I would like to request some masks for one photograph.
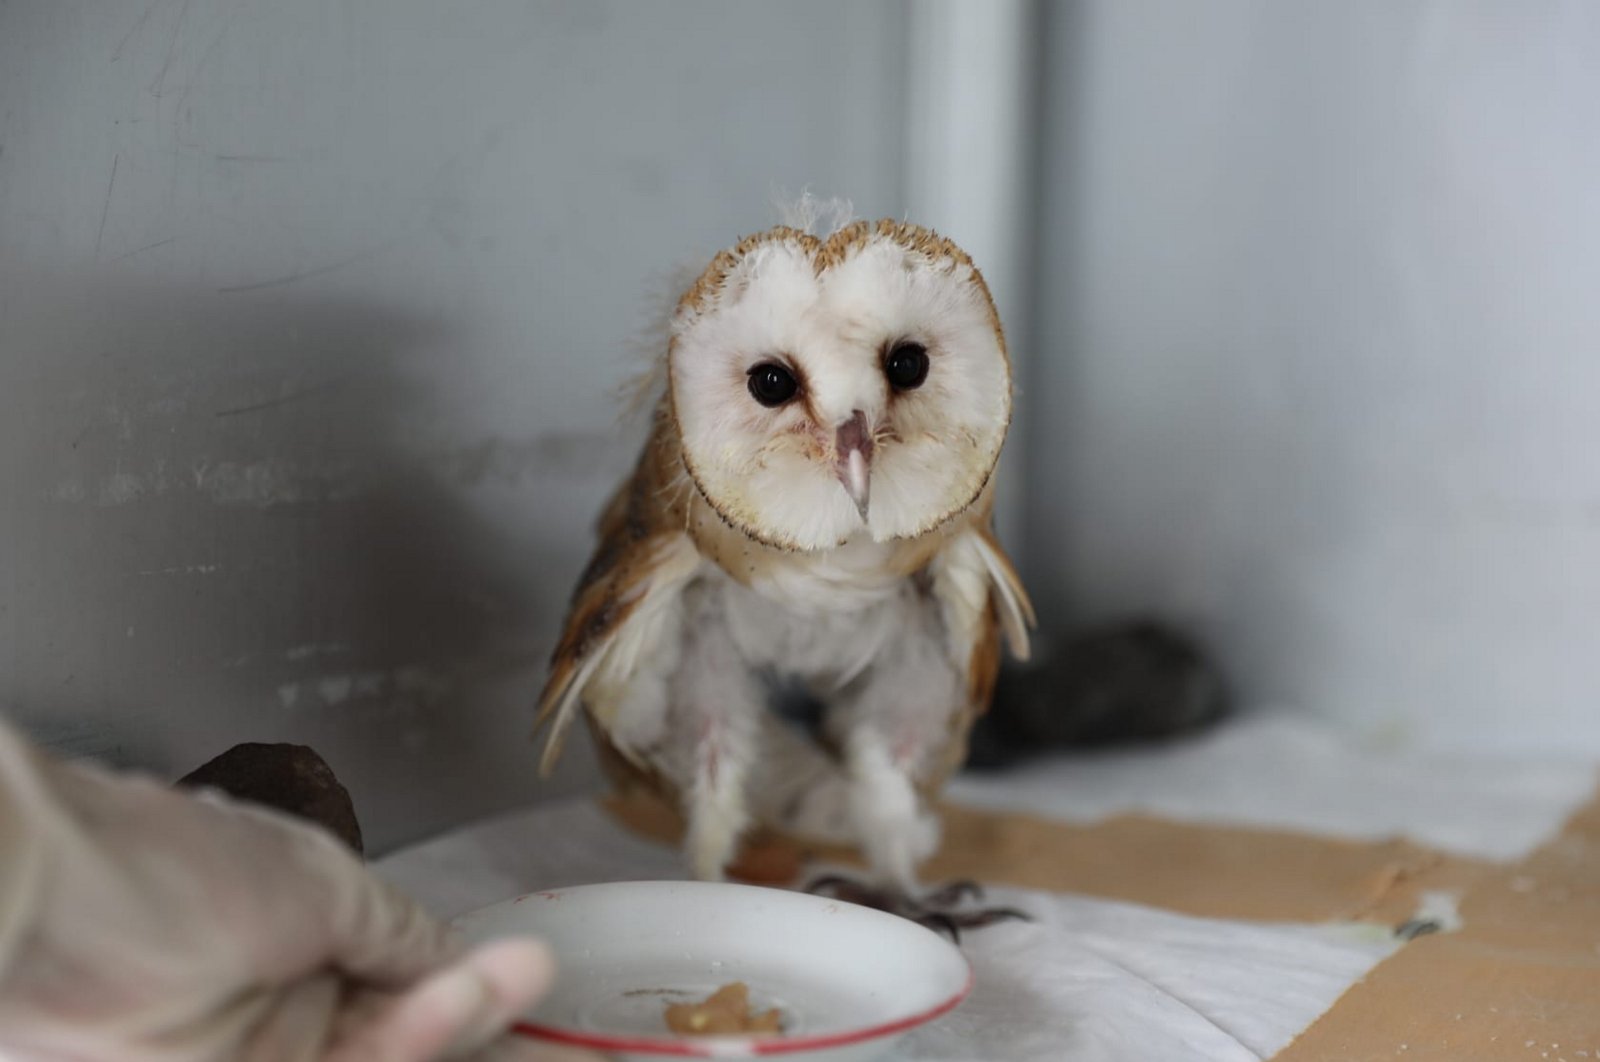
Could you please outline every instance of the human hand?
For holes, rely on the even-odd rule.
[[[547,950],[531,940],[501,941],[465,953],[414,903],[374,877],[331,834],[276,814],[204,794],[196,798],[152,782],[44,760],[0,726],[0,861],[10,863],[0,880],[0,1057],[182,1062],[218,1059],[407,1062],[452,1058],[569,1062],[593,1057],[514,1041],[500,1034],[549,986],[554,964]]]

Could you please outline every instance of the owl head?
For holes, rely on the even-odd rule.
[[[886,221],[850,224],[824,239],[794,228],[779,227],[744,240],[716,257],[680,301],[672,321],[668,357],[668,394],[687,472],[705,499],[724,520],[758,542],[786,550],[827,550],[862,534],[880,542],[925,535],[975,503],[996,467],[1012,408],[1010,369],[1000,323],[986,284],[966,254],[949,241],[915,225]]]

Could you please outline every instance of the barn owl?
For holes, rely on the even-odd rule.
[[[748,828],[756,825],[860,848],[878,892],[903,912],[916,909],[916,866],[936,848],[938,827],[928,801],[965,756],[967,730],[992,697],[1003,636],[1014,655],[1025,658],[1034,617],[1028,598],[991,528],[995,470],[1010,419],[1012,383],[1001,323],[983,277],[962,249],[927,229],[889,220],[848,224],[824,235],[784,225],[745,239],[716,256],[678,301],[664,355],[664,386],[643,453],[598,520],[598,547],[577,586],[539,708],[549,731],[542,767],[549,771],[575,718],[584,714],[617,781],[647,785],[682,809],[689,866],[699,879],[720,878]]]

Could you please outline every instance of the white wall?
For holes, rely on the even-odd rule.
[[[318,747],[348,784],[377,847],[536,794],[528,729],[549,646],[603,494],[629,464],[637,436],[618,430],[612,388],[631,369],[649,298],[668,273],[771,223],[774,187],[848,194],[868,216],[901,213],[902,5],[835,0],[802,4],[323,0],[15,0],[0,10],[0,706],[54,746],[180,773],[238,740],[299,740]]]
[[[1050,8],[1039,359],[1031,402],[1029,546],[1034,575],[1057,614],[1085,620],[1138,609],[1184,617],[1216,642],[1248,699],[1321,712],[1374,732],[1403,733],[1437,745],[1600,754],[1600,112],[1600,7],[1579,0],[1318,2],[1269,0],[1095,0]]]
[[[1600,15],[1591,4],[1280,0],[849,3],[202,0],[0,2],[0,705],[57,747],[180,772],[237,740],[302,740],[321,748],[351,785],[377,847],[537,794],[524,733],[550,641],[602,495],[632,456],[608,389],[633,365],[647,297],[673,269],[769,223],[772,186],[851,195],[866,216],[914,211],[976,250],[1007,310],[1025,391],[1005,485],[1024,488],[1025,568],[1057,625],[1137,611],[1175,616],[1210,636],[1249,703],[1282,705],[1440,744],[1600,753],[1600,467],[1600,299]],[[935,72],[949,67],[961,106],[941,104]]]

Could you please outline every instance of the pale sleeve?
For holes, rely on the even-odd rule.
[[[71,826],[56,800],[49,765],[4,720],[0,718],[0,981],[6,975],[37,915],[53,837]]]

